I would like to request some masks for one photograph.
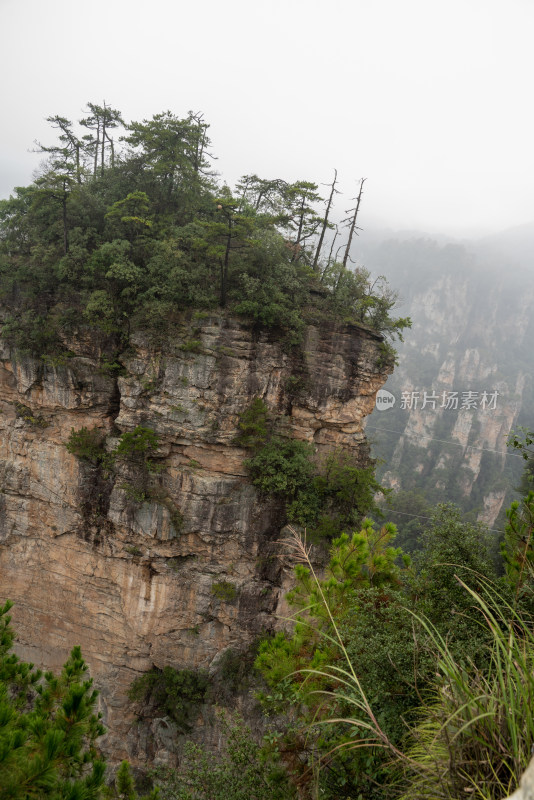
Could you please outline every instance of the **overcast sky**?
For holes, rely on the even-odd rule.
[[[0,59],[3,89],[0,159],[0,196],[7,197],[13,186],[29,183],[40,156],[28,153],[35,138],[52,144],[55,135],[44,120],[51,114],[79,120],[87,101],[112,104],[128,119],[139,120],[168,109],[183,117],[189,109],[205,112],[219,169],[230,184],[243,174],[329,182],[337,166],[345,199],[338,200],[338,209],[349,208],[359,177],[368,178],[359,224],[415,227],[454,234],[481,233],[534,221],[534,112],[533,108],[534,48],[534,0],[205,0],[200,4],[187,0],[0,0]]]

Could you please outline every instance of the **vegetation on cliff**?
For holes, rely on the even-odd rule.
[[[253,484],[262,495],[277,498],[284,503],[286,521],[305,527],[313,538],[331,540],[343,532],[356,527],[367,514],[378,511],[374,496],[385,491],[375,479],[373,466],[361,467],[349,454],[336,449],[319,461],[315,456],[315,449],[312,444],[288,437],[285,427],[286,418],[271,413],[261,398],[255,398],[240,418],[237,442],[251,450],[251,457],[244,462]]]
[[[179,771],[154,777],[165,800],[304,798],[379,800],[392,797],[451,800],[465,794],[496,800],[508,792],[529,758],[534,740],[532,709],[534,643],[532,631],[534,495],[526,478],[524,502],[512,504],[500,555],[482,526],[468,522],[455,507],[440,505],[433,513],[416,483],[396,499],[393,510],[411,517],[403,536],[412,560],[397,546],[395,525],[370,522],[380,487],[373,472],[337,449],[319,459],[309,444],[289,437],[285,420],[256,398],[240,417],[237,444],[249,450],[246,469],[259,494],[280,502],[280,521],[306,528],[310,539],[328,541],[329,554],[324,573],[317,577],[305,546],[296,538],[295,586],[286,599],[295,610],[294,627],[261,640],[254,655],[228,650],[211,673],[174,668],[152,669],[132,684],[130,699],[145,716],[166,715],[183,735],[190,732],[202,704],[250,690],[251,663],[265,684],[259,697],[264,713],[275,720],[265,741],[235,719],[219,758],[189,742]],[[400,336],[410,320],[391,316],[396,298],[382,278],[373,284],[366,269],[347,267],[358,210],[349,218],[349,241],[334,254],[335,237],[326,245],[335,180],[326,204],[313,183],[243,177],[233,191],[212,172],[208,126],[198,113],[181,120],[169,112],[126,125],[119,111],[90,103],[79,130],[63,117],[49,118],[59,137],[56,146],[38,146],[48,159],[34,182],[0,204],[0,296],[3,306],[3,334],[11,344],[57,364],[70,357],[65,344],[82,329],[99,332],[107,357],[101,368],[113,376],[124,370],[116,354],[126,349],[131,331],[144,329],[154,338],[166,336],[185,312],[223,308],[283,340],[288,347],[299,343],[305,324],[358,323],[391,337]],[[104,731],[94,710],[95,698],[79,648],[74,649],[60,677],[40,673],[8,653],[13,641],[6,605],[0,613],[0,786],[6,797],[63,797],[68,798],[137,797],[128,763],[121,764],[114,788],[104,789],[104,766],[94,740]],[[157,432],[140,424],[121,435],[112,450],[97,427],[73,429],[66,446],[92,473],[126,478],[119,486],[130,503],[155,502],[165,506],[177,533],[181,517],[156,479],[162,469]],[[241,584],[212,577],[208,589],[211,606],[238,606],[244,597]],[[193,357],[203,349],[195,332],[179,349]],[[16,414],[27,423],[42,428],[42,420],[20,403]],[[296,398],[305,377],[294,374],[283,391]],[[227,694],[214,692],[216,682],[226,681]],[[124,551],[137,558],[141,551],[132,543]],[[415,474],[415,455],[402,466]]]
[[[198,745],[188,744],[179,771],[163,769],[151,776],[163,800],[226,800],[314,798],[383,800],[388,797],[451,800],[476,792],[485,800],[500,800],[512,791],[531,756],[534,739],[532,708],[534,645],[532,622],[534,582],[530,547],[534,493],[512,510],[505,548],[505,574],[497,579],[481,530],[463,522],[454,507],[440,507],[413,563],[392,546],[396,528],[390,524],[377,531],[369,522],[351,536],[343,535],[331,544],[330,560],[323,577],[317,577],[306,547],[295,534],[295,588],[287,598],[296,610],[294,631],[267,639],[260,645],[255,665],[267,682],[261,700],[265,712],[279,724],[262,741],[237,717],[227,723],[227,742],[217,758]],[[40,673],[10,654],[13,641],[6,605],[0,612],[0,784],[6,797],[137,798],[130,767],[123,761],[112,786],[104,787],[104,762],[98,757],[95,740],[104,731],[93,711],[96,695],[84,675],[86,668],[76,647],[60,677]],[[192,723],[192,704],[201,702],[208,687],[208,677],[169,670],[149,674],[132,688],[132,699],[152,702],[178,720],[183,731]]]
[[[305,321],[355,321],[392,337],[400,334],[410,321],[390,315],[397,297],[382,278],[372,283],[367,270],[347,268],[348,247],[341,263],[324,245],[331,202],[322,216],[318,209],[325,204],[313,182],[259,179],[255,174],[243,177],[233,191],[213,173],[208,126],[201,115],[191,113],[182,119],[167,111],[142,122],[125,123],[119,110],[90,103],[78,130],[72,122],[58,115],[48,120],[59,133],[56,145],[38,145],[47,158],[34,182],[0,203],[0,296],[6,310],[3,334],[16,346],[38,354],[63,352],[63,339],[83,324],[99,330],[123,347],[133,327],[162,333],[187,309],[226,308],[251,320],[255,325],[276,330],[290,344],[299,341]]]

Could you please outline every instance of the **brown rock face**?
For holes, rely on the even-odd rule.
[[[286,415],[293,436],[315,443],[319,453],[342,446],[366,464],[369,452],[361,427],[390,368],[380,366],[380,336],[358,327],[309,328],[299,358],[284,353],[279,344],[226,316],[211,316],[185,326],[175,340],[156,350],[139,335],[124,362],[124,375],[116,379],[103,373],[96,354],[78,345],[79,354],[57,365],[1,351],[1,394],[0,594],[13,600],[19,655],[42,666],[58,669],[73,645],[80,644],[101,695],[101,708],[108,731],[104,748],[116,759],[147,760],[146,742],[136,730],[126,691],[133,679],[151,666],[208,667],[224,648],[244,646],[263,629],[274,627],[282,592],[283,568],[275,556],[283,517],[277,503],[259,498],[242,465],[248,453],[235,444],[239,416],[257,396],[273,410]],[[65,446],[72,429],[99,427],[111,449],[119,435],[140,425],[153,429],[160,439],[155,461],[160,471],[147,477],[141,490],[135,465],[119,462],[111,475],[69,453]]]

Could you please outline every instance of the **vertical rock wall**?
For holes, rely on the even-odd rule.
[[[276,545],[283,519],[276,502],[259,499],[242,464],[248,453],[235,444],[239,416],[255,397],[261,397],[271,409],[285,415],[293,436],[316,444],[319,455],[339,446],[350,451],[364,466],[369,454],[361,426],[389,369],[381,365],[380,335],[358,327],[309,328],[300,356],[286,354],[278,343],[225,316],[211,316],[185,325],[157,350],[140,335],[134,338],[120,378],[113,378],[99,360],[97,349],[86,343],[70,344],[79,354],[59,362],[23,358],[5,348],[0,352],[0,475],[0,599],[13,599],[19,654],[41,666],[59,669],[72,646],[80,643],[101,694],[101,706],[108,731],[104,747],[115,758],[143,758],[143,743],[135,730],[125,691],[136,676],[154,666],[209,667],[224,648],[244,646],[262,630],[275,627],[284,576]],[[160,436],[155,462],[159,471],[150,477],[150,493],[140,491],[133,466],[119,462],[112,475],[71,455],[64,446],[72,429],[99,427],[111,450],[120,434],[140,425],[153,429]],[[216,585],[232,586],[223,598]]]

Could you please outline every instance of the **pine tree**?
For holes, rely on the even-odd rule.
[[[50,672],[43,674],[30,663],[23,662],[11,652],[14,636],[8,612],[13,604],[8,600],[0,610],[0,791],[3,800],[27,800],[46,797],[69,800],[99,800],[104,784],[105,763],[98,754],[96,741],[105,731],[94,709],[98,692],[92,688],[92,679],[86,678],[87,666],[82,657],[80,647],[74,647],[59,677]]]

